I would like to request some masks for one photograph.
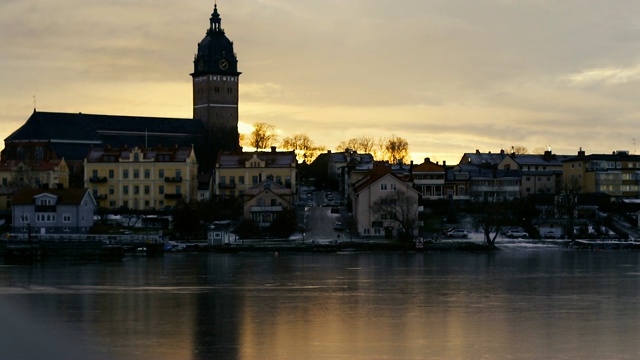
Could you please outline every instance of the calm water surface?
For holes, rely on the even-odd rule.
[[[493,254],[438,253],[377,254],[168,254],[162,258],[127,257],[123,263],[60,264],[46,263],[33,266],[0,266],[0,318],[4,319],[0,337],[0,358],[43,359],[101,358],[110,359],[640,359],[640,252],[599,252],[552,250],[504,251]]]

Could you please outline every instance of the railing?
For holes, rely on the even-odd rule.
[[[35,212],[40,213],[55,213],[56,211],[56,206],[54,205],[36,205],[35,208]]]
[[[94,176],[96,177],[92,177],[89,179],[90,183],[106,183],[108,179],[106,178],[108,177],[100,177]]]
[[[180,176],[176,177],[165,177],[164,180],[165,182],[170,183],[178,183],[182,182],[182,177]]]
[[[218,185],[219,189],[234,189],[236,188],[236,184],[234,183],[219,183]]]

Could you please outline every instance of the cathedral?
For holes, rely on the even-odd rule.
[[[234,51],[233,44],[226,36],[216,4],[210,18],[209,26],[204,37],[198,44],[191,75],[193,83],[193,118],[166,118],[74,113],[40,112],[35,109],[27,121],[7,138],[1,156],[2,164],[19,162],[26,166],[65,160],[69,170],[69,187],[83,187],[83,161],[92,148],[99,147],[121,148],[182,147],[194,147],[200,173],[209,173],[213,170],[216,157],[220,151],[240,151],[238,128],[239,77],[237,56]]]

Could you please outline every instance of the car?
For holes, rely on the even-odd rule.
[[[339,214],[340,212],[340,211],[339,207],[332,207],[330,212],[333,214]]]
[[[546,239],[554,239],[556,238],[556,234],[555,231],[551,230],[547,230],[549,231],[544,232],[543,237]]]
[[[342,223],[340,222],[336,222],[334,225],[334,230],[337,231],[342,231],[344,228]]]
[[[469,235],[468,231],[464,229],[454,229],[447,232],[447,237],[452,238],[456,237],[467,238]]]
[[[520,238],[524,239],[529,238],[529,236],[526,232],[518,230],[512,230],[508,232],[507,232],[506,236],[510,238]]]

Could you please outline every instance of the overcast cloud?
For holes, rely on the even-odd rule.
[[[366,134],[378,137],[394,134],[407,139],[416,162],[427,156],[439,161],[457,162],[464,152],[508,150],[513,144],[533,149],[551,146],[556,154],[575,154],[581,146],[587,153],[608,153],[615,150],[635,150],[636,125],[640,114],[640,29],[638,1],[570,0],[340,0],[312,1],[278,0],[219,0],[218,7],[227,36],[235,43],[241,74],[240,113],[241,131],[254,122],[267,122],[277,127],[283,136],[306,132],[318,144],[333,149],[340,141]],[[132,0],[36,0],[4,1],[0,5],[0,106],[0,134],[4,138],[24,123],[33,111],[33,95],[39,111],[74,112],[190,118],[192,114],[191,77],[194,53],[207,28],[214,1]]]

